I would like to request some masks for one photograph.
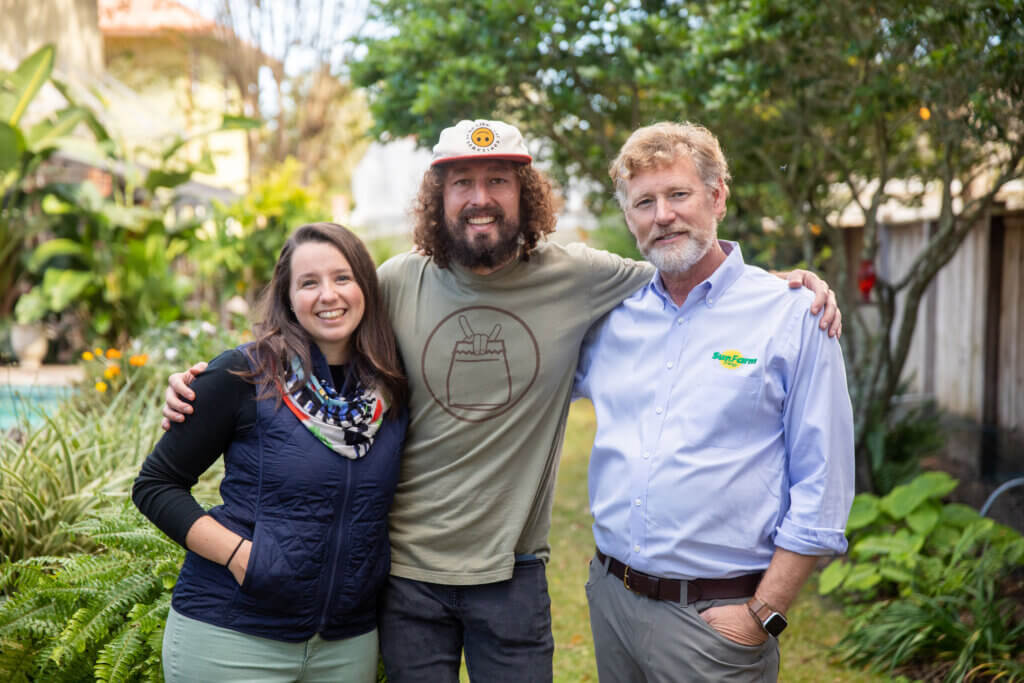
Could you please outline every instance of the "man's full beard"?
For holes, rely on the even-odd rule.
[[[440,236],[441,247],[448,253],[453,261],[468,269],[480,267],[487,268],[495,268],[509,262],[520,250],[520,227],[518,223],[507,223],[504,214],[496,215],[498,240],[491,244],[485,235],[474,235],[470,233],[467,220],[473,213],[463,212],[455,221],[445,220],[445,227]],[[488,214],[494,214],[494,210],[488,210]]]

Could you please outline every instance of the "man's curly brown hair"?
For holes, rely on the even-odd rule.
[[[445,221],[443,201],[443,186],[446,174],[446,165],[441,164],[428,169],[424,174],[412,212],[414,221],[414,240],[417,247],[441,268],[449,268],[452,256],[448,244],[439,234],[445,229]],[[521,259],[526,262],[540,240],[555,229],[557,212],[556,203],[550,181],[530,164],[515,164],[516,170],[520,183],[520,215]]]

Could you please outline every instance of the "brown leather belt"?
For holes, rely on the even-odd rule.
[[[690,580],[666,579],[640,572],[605,554],[597,548],[596,557],[606,568],[612,574],[623,581],[624,586],[631,591],[652,599],[681,602],[682,584],[686,585],[686,605],[700,600],[729,599],[753,596],[764,572],[723,579],[700,579]]]

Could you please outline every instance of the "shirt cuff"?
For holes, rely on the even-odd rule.
[[[846,552],[848,544],[843,529],[816,528],[800,526],[788,520],[784,520],[781,526],[777,528],[776,535],[774,540],[775,546],[802,555],[815,556],[841,554]]]

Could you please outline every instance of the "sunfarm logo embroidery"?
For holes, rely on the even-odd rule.
[[[730,369],[735,369],[743,365],[752,365],[757,362],[757,358],[745,358],[742,353],[736,350],[728,350],[721,352],[714,352],[712,358],[720,362],[723,367]]]
[[[479,152],[490,151],[497,146],[499,139],[495,131],[490,127],[486,125],[479,125],[469,133],[467,141],[470,147]]]

